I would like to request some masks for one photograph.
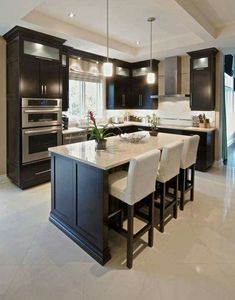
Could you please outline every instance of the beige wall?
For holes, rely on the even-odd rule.
[[[5,41],[1,36],[0,38],[0,176],[6,173],[6,45]]]

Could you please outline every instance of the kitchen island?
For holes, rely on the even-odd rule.
[[[108,245],[108,223],[109,203],[108,178],[109,172],[116,167],[121,167],[127,163],[134,157],[154,149],[161,149],[166,145],[177,141],[181,141],[190,137],[181,135],[160,133],[157,137],[151,137],[148,132],[143,132],[146,136],[142,141],[136,144],[132,144],[122,140],[118,137],[110,137],[107,141],[107,150],[103,151],[96,151],[96,145],[95,140],[50,148],[51,158],[51,204],[50,221],[60,229],[98,262],[103,265],[111,258],[110,251]]]

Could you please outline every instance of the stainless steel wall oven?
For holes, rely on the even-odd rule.
[[[49,156],[48,148],[63,144],[62,143],[62,99],[49,99],[23,98],[22,101],[22,162],[23,164],[40,160],[47,159]]]

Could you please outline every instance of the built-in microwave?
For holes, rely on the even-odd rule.
[[[22,128],[40,127],[45,126],[54,126],[61,125],[62,123],[62,103],[61,99],[49,99],[27,98],[23,98],[22,101]]]

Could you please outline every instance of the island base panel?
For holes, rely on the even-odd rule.
[[[53,154],[51,161],[51,200],[51,211],[49,220],[65,233],[69,237],[98,262],[103,265],[111,258],[108,246],[108,207],[109,203],[108,190],[108,172],[103,170],[57,154]]]

